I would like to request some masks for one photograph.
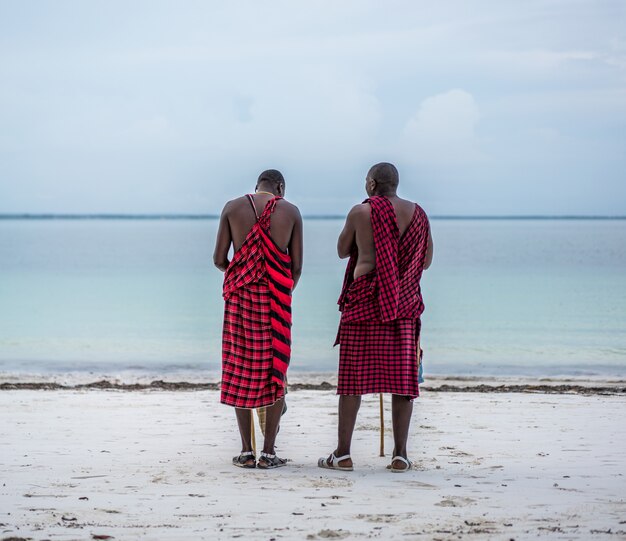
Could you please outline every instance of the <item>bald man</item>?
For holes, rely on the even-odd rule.
[[[320,468],[353,471],[353,463],[350,453],[351,441],[362,395],[372,393],[391,393],[394,446],[391,464],[387,467],[393,472],[406,472],[412,467],[407,454],[407,442],[414,398],[419,395],[419,355],[420,317],[424,309],[420,287],[421,273],[431,265],[433,246],[428,219],[421,206],[397,196],[399,177],[397,169],[391,163],[380,163],[373,166],[367,174],[365,186],[368,199],[351,209],[338,241],[339,258],[349,258],[339,303],[342,314],[336,344],[340,345],[338,382],[339,408],[338,443],[334,452],[318,461]]]

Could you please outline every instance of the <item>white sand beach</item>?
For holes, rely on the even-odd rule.
[[[333,391],[291,391],[279,436],[279,454],[292,460],[288,466],[274,471],[242,470],[229,463],[240,447],[232,409],[219,405],[218,391],[92,390],[7,390],[0,392],[0,539],[46,540],[123,539],[185,540],[198,539],[352,539],[373,538],[389,540],[460,539],[626,539],[626,395],[612,395],[440,392],[424,391],[415,408],[409,451],[416,467],[406,474],[393,474],[384,469],[390,457],[379,458],[378,399],[374,395],[363,401],[352,452],[356,471],[348,473],[317,469],[317,458],[332,451],[335,441],[337,399]],[[387,395],[386,452],[393,448]]]

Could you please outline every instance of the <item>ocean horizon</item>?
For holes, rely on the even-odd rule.
[[[219,370],[223,302],[221,296],[222,275],[211,263],[217,223],[216,217],[197,215],[86,215],[32,214],[9,217],[0,214],[0,372],[7,374],[54,374],[84,372],[113,375],[119,373],[212,373]],[[425,371],[427,375],[550,377],[560,376],[626,377],[626,217],[431,217],[435,249],[434,265],[423,275],[422,286],[426,307],[422,320]],[[301,372],[334,372],[339,352],[332,347],[340,315],[336,305],[346,263],[336,257],[335,244],[345,218],[305,217],[305,254],[303,279],[294,293],[293,357],[290,370]]]
[[[0,220],[216,220],[220,218],[219,214],[168,213],[43,213],[0,213]],[[527,215],[435,215],[429,216],[429,220],[626,220],[626,215],[559,215],[529,214]],[[335,214],[304,214],[302,219],[314,220],[345,219],[345,215]]]

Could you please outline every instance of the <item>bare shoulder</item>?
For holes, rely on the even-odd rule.
[[[241,208],[246,202],[246,196],[242,196],[229,201],[224,205],[222,213],[226,215],[231,214]]]
[[[369,222],[371,214],[371,207],[369,203],[361,203],[352,207],[348,214],[348,219],[356,224],[365,222]]]
[[[423,208],[416,202],[407,201],[411,208],[415,209],[415,211],[425,219],[428,220],[428,218],[427,214]]]
[[[412,209],[419,205],[416,204],[418,203],[413,202],[413,201],[401,198],[398,197],[398,200],[403,207],[409,209],[407,208],[412,208]]]
[[[284,199],[277,200],[277,207],[283,212],[291,217],[295,219],[300,219],[301,215],[299,210],[297,206]]]
[[[402,200],[403,204],[404,204],[403,211],[407,216],[412,216],[416,214],[418,220],[424,222],[428,225],[429,224],[429,220],[428,216],[422,207],[416,202],[411,201],[407,200]]]
[[[404,199],[398,198],[400,204],[400,208],[403,213],[410,214],[411,216],[416,212],[425,216],[425,212],[424,211],[417,202],[412,201]]]
[[[349,218],[351,216],[357,218],[365,217],[369,217],[371,213],[371,208],[369,203],[361,203],[352,207],[348,214]]]

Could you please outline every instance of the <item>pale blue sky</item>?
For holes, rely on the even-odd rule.
[[[284,171],[288,196],[306,213],[342,213],[364,196],[364,177],[371,163],[394,161],[401,172],[401,195],[420,201],[429,214],[626,214],[626,3],[620,0],[558,1],[344,1],[340,2],[76,1],[0,0],[0,212],[59,212],[218,213],[225,201],[253,188],[258,172],[269,167]]]

